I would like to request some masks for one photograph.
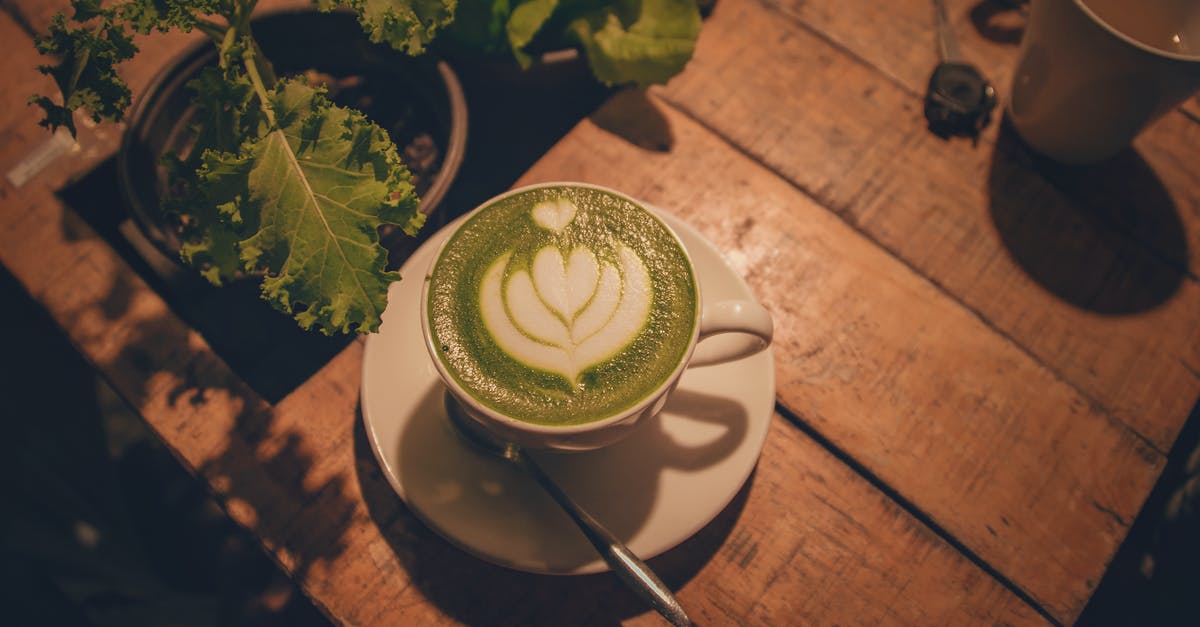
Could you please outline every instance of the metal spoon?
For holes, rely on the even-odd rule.
[[[548,476],[533,459],[523,453],[517,444],[502,441],[469,418],[455,399],[447,393],[444,403],[451,422],[462,438],[474,447],[514,465],[531,475],[574,521],[612,570],[623,582],[671,623],[677,627],[691,626],[692,622],[668,588],[652,570],[623,543],[573,500]]]

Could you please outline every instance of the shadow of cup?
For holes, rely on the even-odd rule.
[[[1172,198],[1150,166],[1136,151],[1130,148],[1103,162],[1081,166],[1064,165],[1035,154],[1019,139],[1006,116],[998,137],[988,180],[989,205],[994,224],[1009,254],[1034,281],[1057,297],[1081,309],[1108,315],[1130,315],[1149,310],[1171,299],[1188,272],[1189,253],[1183,225]]]

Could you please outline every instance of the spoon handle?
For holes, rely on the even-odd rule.
[[[557,502],[575,522],[617,576],[631,589],[676,627],[689,627],[693,624],[678,601],[653,570],[624,544],[571,498],[527,455],[522,454],[519,458],[522,465]]]

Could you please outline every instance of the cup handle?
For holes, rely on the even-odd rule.
[[[773,336],[773,321],[766,309],[757,302],[746,300],[726,300],[706,306],[702,309],[698,343],[687,367],[714,365],[746,357],[761,351],[771,344]]]

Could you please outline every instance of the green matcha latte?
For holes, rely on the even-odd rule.
[[[685,251],[668,228],[645,209],[616,193],[591,187],[555,186],[528,189],[497,199],[470,217],[449,239],[431,271],[428,302],[429,331],[442,363],[458,384],[481,404],[515,419],[542,425],[576,425],[609,417],[635,406],[668,380],[684,358],[696,330],[697,284]]]

